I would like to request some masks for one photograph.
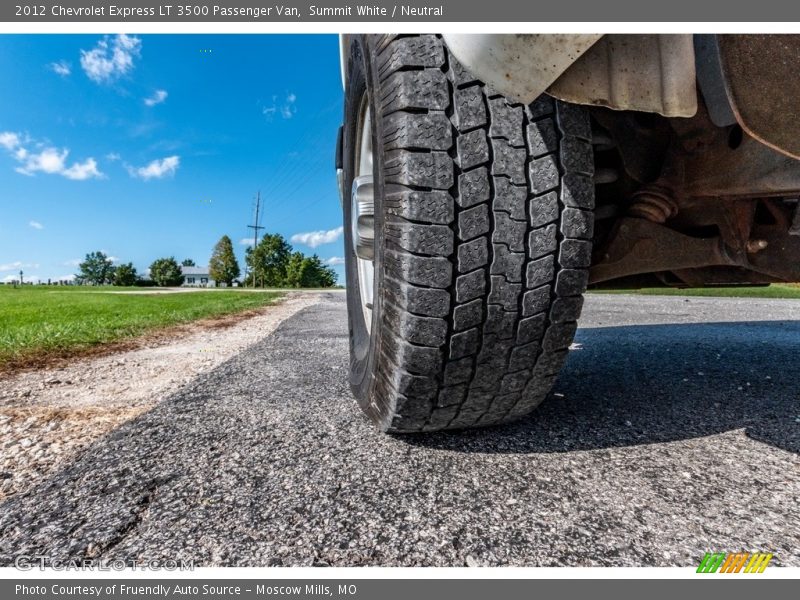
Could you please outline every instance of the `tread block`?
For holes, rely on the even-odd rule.
[[[456,282],[456,303],[462,303],[467,302],[476,298],[481,298],[485,295],[486,281],[485,272],[481,269],[457,277]]]
[[[540,350],[540,345],[535,342],[519,346],[512,349],[508,367],[509,371],[514,371],[533,368],[536,362],[537,357]]]
[[[561,201],[565,206],[591,210],[594,208],[594,183],[592,178],[586,175],[575,173],[566,173],[562,180],[562,186],[560,191]]]
[[[458,406],[445,406],[434,408],[430,416],[427,424],[423,427],[422,431],[435,431],[447,427],[449,424],[458,413]]]
[[[445,225],[423,224],[409,222],[398,218],[388,217],[385,223],[384,230],[387,238],[402,248],[410,252],[432,256],[449,256],[453,251],[454,242],[452,229]]]
[[[588,268],[591,263],[591,242],[584,240],[564,239],[559,250],[559,263],[564,268]]]
[[[559,217],[559,210],[558,195],[554,192],[550,192],[543,195],[535,197],[530,200],[530,223],[532,227],[539,227],[557,221]]]
[[[485,202],[489,200],[491,192],[487,167],[482,167],[459,175],[458,182],[459,194],[456,200],[462,208],[468,208],[477,204]]]
[[[579,106],[565,102],[557,101],[558,111],[558,121],[561,131],[566,135],[576,137],[586,141],[591,141],[592,137],[590,120],[588,112]]]
[[[528,251],[530,259],[535,259],[554,252],[557,248],[556,227],[554,223],[543,228],[532,230],[529,235],[528,246]]]
[[[391,331],[395,332],[404,341],[419,345],[434,347],[442,346],[445,342],[447,337],[447,322],[442,319],[412,315],[396,307],[390,303],[386,303],[383,314],[384,321]]]
[[[542,339],[546,325],[546,313],[540,313],[520,320],[517,331],[516,344],[523,344],[531,342],[538,342]]]
[[[445,366],[443,378],[443,386],[456,386],[457,384],[468,383],[472,377],[473,369],[473,360],[471,356],[448,362]]]
[[[437,399],[437,406],[442,407],[457,406],[463,403],[466,397],[468,389],[466,384],[458,385],[445,387],[440,390]]]
[[[518,298],[522,288],[521,283],[508,282],[503,276],[493,276],[490,277],[490,292],[488,298],[488,303],[502,306],[504,310],[513,312],[517,310]]]
[[[465,134],[459,136],[457,140],[457,156],[456,161],[462,170],[466,170],[488,162],[490,157],[489,154],[489,148],[486,135],[483,129],[477,129]]]
[[[458,246],[457,254],[458,272],[465,273],[476,269],[482,267],[488,263],[488,243],[484,236]]]
[[[392,74],[382,82],[379,99],[384,115],[400,110],[417,109],[423,109],[443,111],[449,107],[449,96],[446,78],[443,72],[438,69],[427,69],[419,71],[403,71]]]
[[[383,141],[385,150],[416,148],[424,148],[434,150],[446,151],[451,148],[453,141],[451,124],[444,112],[433,112],[425,114],[402,112],[394,112],[384,118]]]
[[[527,129],[528,145],[531,156],[537,158],[547,154],[555,152],[558,148],[558,135],[556,131],[555,125],[552,119],[545,119],[533,122],[528,125]]]
[[[566,269],[561,269],[558,273],[556,277],[555,291],[558,296],[569,296],[582,294],[585,290],[588,284],[588,273],[586,270]]]
[[[499,305],[489,304],[487,307],[487,319],[483,329],[485,334],[494,334],[497,339],[513,339],[514,335],[514,330],[518,314],[517,312],[510,312],[503,310]]]
[[[435,288],[446,288],[452,283],[452,265],[445,257],[430,257],[418,256],[405,252],[386,248],[385,254],[385,263],[387,271],[400,281]]]
[[[467,88],[455,90],[454,97],[454,123],[459,131],[464,131],[478,127],[486,125],[487,117],[482,88],[476,85]]]
[[[380,56],[377,62],[379,76],[383,79],[398,69],[405,67],[441,67],[445,61],[444,49],[441,40],[434,35],[421,35],[417,37],[409,37],[396,39],[385,46],[380,52]]]
[[[550,287],[545,285],[541,287],[525,292],[523,299],[522,315],[525,317],[534,315],[538,313],[547,311],[550,304]]]
[[[577,323],[574,321],[563,323],[553,323],[546,331],[542,343],[543,349],[550,352],[560,350],[567,350],[571,344],[577,328]]]
[[[592,212],[568,207],[562,211],[560,230],[564,237],[591,240],[593,235],[594,227],[594,216]]]
[[[395,364],[402,365],[409,373],[419,375],[438,375],[442,367],[442,357],[440,349],[424,346],[413,345],[395,336],[385,336],[383,349]]]
[[[387,276],[384,280],[387,293],[391,298],[393,302],[397,303],[400,307],[410,312],[421,316],[444,317],[448,316],[450,312],[450,295],[448,290],[415,286]]]
[[[428,400],[434,400],[438,393],[438,387],[435,378],[414,375],[398,369],[394,369],[388,376],[394,389],[400,394],[407,397],[410,402],[406,402],[399,412],[405,416],[427,415],[431,410],[427,407],[417,412],[415,399]]]
[[[493,208],[496,211],[505,211],[514,219],[520,221],[526,221],[526,211],[527,187],[523,186],[513,185],[509,179],[505,177],[496,177],[494,180],[494,186],[495,190]]]
[[[572,321],[576,321],[580,315],[583,304],[583,296],[572,296],[574,297],[558,298],[554,301],[550,310],[550,318],[553,323],[562,323]]]
[[[490,275],[503,275],[508,282],[522,282],[523,268],[525,261],[525,256],[524,252],[511,252],[505,245],[499,244],[493,244],[494,257],[490,269]]]
[[[540,96],[532,103],[528,107],[529,118],[534,119],[538,119],[547,115],[553,114],[555,110],[555,104],[552,98],[544,94]]]
[[[523,148],[516,148],[511,145],[505,140],[492,138],[491,141],[494,158],[492,165],[492,175],[506,175],[511,181],[511,183],[523,186],[527,184],[525,176],[525,164],[527,157],[527,151]]]
[[[398,186],[391,186],[384,197],[384,207],[387,214],[397,216],[414,221],[423,221],[435,224],[448,225],[454,221],[454,202],[449,193],[441,190],[422,191],[405,188]]]
[[[594,166],[592,146],[589,142],[569,136],[561,140],[560,153],[562,168],[567,172],[583,174],[589,176],[593,176],[594,172]]]
[[[520,221],[512,219],[510,215],[496,210],[494,213],[495,223],[495,227],[492,236],[492,241],[496,243],[504,244],[513,252],[525,253],[525,236],[528,225],[524,220]]]
[[[457,305],[454,310],[453,315],[453,327],[454,331],[462,331],[480,325],[483,319],[483,299],[476,299],[465,304]]]
[[[451,336],[449,354],[449,359],[454,360],[476,354],[479,348],[479,333],[477,327],[463,332],[456,333]]]
[[[560,175],[556,158],[552,155],[546,155],[540,158],[534,159],[528,165],[532,192],[537,195],[558,188]]]
[[[464,407],[460,416],[466,417],[467,411],[474,414],[474,418],[478,418],[490,407],[495,395],[494,390],[487,390],[471,388],[468,392]]]
[[[491,123],[489,131],[489,135],[494,138],[504,138],[511,145],[515,147],[524,147],[525,143],[523,136],[523,127],[524,111],[522,105],[510,106],[504,98],[492,98],[488,101],[491,118]]]
[[[481,204],[465,210],[461,211],[458,217],[458,239],[466,241],[485,234],[489,232],[490,228],[489,212],[487,204]]]
[[[554,277],[554,259],[552,255],[548,255],[532,261],[527,264],[526,271],[526,288],[535,288],[550,283]]]
[[[386,183],[394,183],[403,185],[429,187],[447,190],[453,185],[454,177],[452,160],[447,153],[436,151],[428,153],[416,152],[405,150],[391,150],[386,153],[385,167],[384,171]]]
[[[499,394],[507,394],[515,392],[521,392],[525,387],[531,375],[530,371],[526,370],[523,370],[509,373],[502,378],[499,390]]]

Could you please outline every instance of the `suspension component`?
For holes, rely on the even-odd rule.
[[[674,199],[670,189],[656,184],[651,184],[642,187],[632,195],[632,202],[628,209],[628,214],[635,217],[644,219],[657,224],[663,224],[678,213],[678,206]]]

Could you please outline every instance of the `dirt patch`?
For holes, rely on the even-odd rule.
[[[0,499],[23,492],[39,480],[53,473],[98,438],[150,408],[206,372],[272,332],[280,322],[302,309],[319,301],[320,294],[290,293],[282,303],[242,313],[206,319],[161,330],[127,342],[104,346],[79,358],[51,356],[39,366],[0,375]]]

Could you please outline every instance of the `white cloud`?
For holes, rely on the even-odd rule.
[[[51,70],[60,76],[65,77],[69,76],[71,73],[71,64],[64,60],[52,63],[48,66]]]
[[[252,246],[253,244],[253,239],[252,237],[250,238],[244,238],[240,239],[239,244],[243,246]]]
[[[120,34],[113,38],[105,37],[91,50],[81,50],[81,66],[89,78],[98,83],[108,83],[128,73],[134,67],[134,59],[140,57],[141,43],[141,38]]]
[[[142,167],[137,167],[127,166],[127,170],[132,177],[140,178],[146,181],[152,179],[160,179],[165,177],[174,175],[180,164],[180,156],[174,155],[159,160],[157,159]]]
[[[23,145],[34,142],[26,137],[24,143],[21,136],[16,133],[7,131],[0,133],[0,145],[8,151],[11,157],[21,164],[14,170],[22,175],[32,176],[39,172],[50,174],[57,174],[73,180],[82,180],[105,177],[98,169],[95,159],[90,157],[83,162],[76,162],[67,167],[67,159],[70,149],[47,146],[43,143],[35,143],[36,151],[31,151]]]
[[[13,262],[0,264],[0,272],[9,271],[17,271],[21,269],[30,268],[38,269],[40,265],[37,263],[24,263],[20,261],[15,261]]]
[[[332,266],[344,265],[345,261],[344,257],[338,257],[334,256],[334,257],[329,258],[324,261],[326,265]]]
[[[71,260],[64,261],[63,265],[65,266],[78,267],[83,261],[80,259],[69,259]]]
[[[167,91],[163,90],[156,90],[153,95],[149,97],[144,99],[144,104],[149,107],[151,107],[164,102],[168,95]]]
[[[13,151],[18,148],[21,142],[19,135],[13,132],[10,132],[0,132],[0,146],[2,146],[9,151]]]
[[[44,228],[43,224],[37,221],[33,220],[29,221],[29,227],[39,230],[45,229]]]
[[[277,95],[272,96],[272,104],[268,106],[262,106],[262,113],[270,122],[276,115],[280,115],[283,119],[290,119],[296,114],[297,110],[295,104],[297,98],[294,93],[288,93],[281,102]]]
[[[311,248],[315,248],[321,245],[336,242],[343,233],[343,227],[341,226],[331,230],[322,230],[295,234],[290,238],[291,242],[303,244]]]
[[[73,180],[84,180],[92,178],[100,178],[104,175],[98,170],[96,161],[92,158],[89,158],[82,163],[75,163],[70,167],[63,170],[62,175]]]
[[[112,152],[110,153],[109,153],[105,156],[106,160],[110,161],[111,162],[117,161],[121,159],[121,155],[117,153],[113,152]]]

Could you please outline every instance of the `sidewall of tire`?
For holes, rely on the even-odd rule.
[[[348,315],[350,338],[350,386],[359,404],[371,419],[385,430],[388,410],[380,403],[374,401],[375,387],[375,372],[380,340],[379,330],[382,308],[382,290],[383,205],[383,158],[379,140],[380,116],[374,102],[373,94],[375,88],[370,51],[366,36],[352,36],[349,50],[348,73],[345,95],[345,110],[343,143],[345,199],[343,203]],[[355,173],[355,157],[358,140],[357,123],[362,100],[365,93],[370,107],[373,152],[374,156],[375,216],[375,249],[372,320],[370,336],[364,320],[358,278],[357,260],[353,249],[350,192]]]

